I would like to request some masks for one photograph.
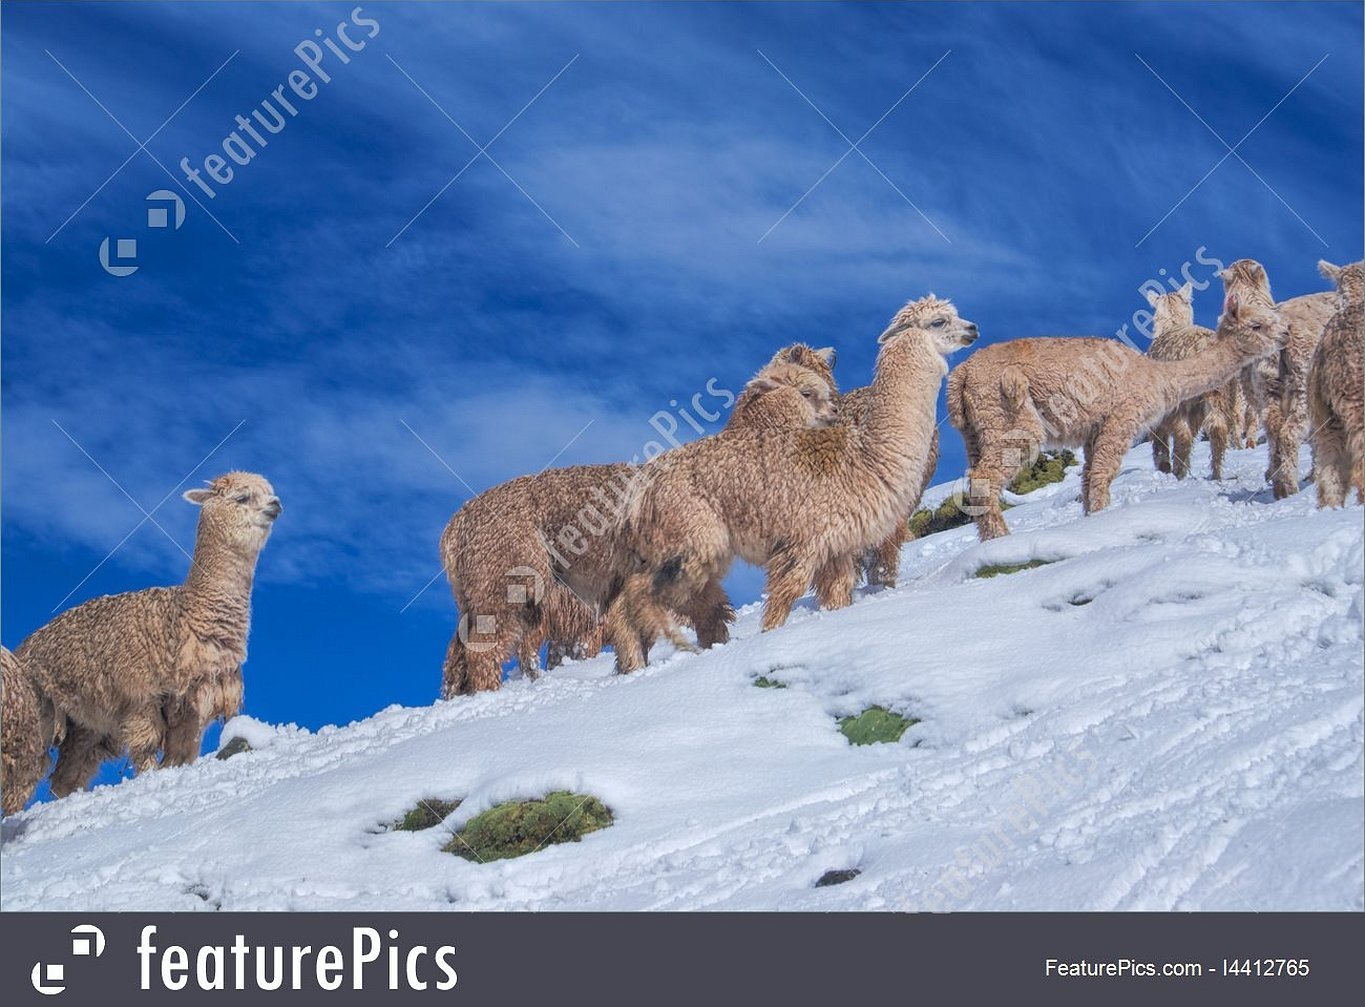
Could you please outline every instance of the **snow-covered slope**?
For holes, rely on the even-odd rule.
[[[899,590],[862,594],[850,610],[818,613],[807,599],[784,630],[759,636],[753,607],[742,612],[733,643],[702,655],[661,656],[643,673],[617,679],[606,656],[489,694],[416,709],[392,708],[343,729],[253,728],[261,751],[154,774],[40,807],[6,822],[2,880],[4,909],[697,909],[964,908],[1235,909],[1362,908],[1365,789],[1362,659],[1363,509],[1316,512],[1311,491],[1278,503],[1261,490],[1264,450],[1234,452],[1226,483],[1154,474],[1145,445],[1129,455],[1108,512],[1081,519],[1076,472],[1006,514],[1014,535],[982,546],[968,527],[908,545]],[[617,813],[613,827],[517,860],[478,865],[439,851],[447,829],[408,833],[380,830],[423,796],[465,798],[448,827],[499,801],[560,788],[598,795]],[[922,718],[898,743],[850,747],[835,719],[876,703]],[[972,576],[983,563],[1056,562],[989,580]],[[862,874],[841,886],[812,887],[827,869],[858,868]],[[755,688],[759,674],[785,681],[787,689]],[[440,678],[437,665],[394,673]]]

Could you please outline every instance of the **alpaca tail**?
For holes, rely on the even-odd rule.
[[[1002,373],[1000,379],[1000,386],[1002,399],[1012,413],[1017,414],[1023,411],[1028,401],[1029,383],[1026,377],[1016,368],[1006,368]]]
[[[964,429],[966,421],[965,403],[963,399],[963,369],[959,367],[952,370],[948,376],[946,397],[949,420],[954,427],[960,431]]]

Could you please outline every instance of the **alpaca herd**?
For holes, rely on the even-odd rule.
[[[736,558],[765,568],[767,583],[761,629],[778,629],[808,589],[825,609],[850,605],[859,579],[893,588],[909,521],[938,463],[936,400],[947,376],[948,415],[966,445],[968,500],[982,541],[1007,534],[1000,493],[1043,449],[1084,448],[1081,501],[1085,514],[1104,509],[1124,454],[1148,434],[1158,469],[1187,477],[1193,441],[1203,432],[1210,440],[1213,478],[1220,479],[1226,448],[1252,444],[1264,424],[1271,463],[1266,475],[1277,499],[1298,492],[1298,445],[1311,439],[1319,507],[1365,501],[1362,455],[1365,444],[1365,270],[1318,264],[1337,289],[1276,303],[1261,264],[1244,258],[1222,271],[1224,306],[1214,330],[1194,325],[1190,287],[1150,296],[1155,318],[1154,342],[1146,356],[1115,340],[1080,337],[1019,339],[983,348],[950,372],[947,357],[977,341],[977,326],[933,294],[904,305],[881,334],[872,384],[840,394],[834,378],[835,351],[796,344],[779,350],[745,386],[724,429],[645,462],[573,466],[513,479],[475,496],[456,511],[440,538],[440,554],[460,616],[443,664],[442,698],[499,688],[505,666],[515,658],[524,676],[537,678],[542,647],[549,667],[612,647],[619,674],[642,668],[660,637],[690,651],[725,644],[736,614],[721,583]],[[240,711],[254,569],[282,505],[260,475],[233,471],[184,496],[202,509],[186,582],[90,600],[65,611],[11,652],[1,648],[3,813],[20,812],[46,773],[50,746],[59,749],[50,787],[57,798],[87,786],[103,760],[127,753],[136,772],[197,759],[205,726]]]

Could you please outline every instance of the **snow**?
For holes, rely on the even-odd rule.
[[[1157,474],[1143,445],[1128,455],[1108,511],[1082,518],[1077,470],[1006,512],[1012,536],[980,545],[971,527],[934,535],[905,547],[898,590],[861,592],[851,609],[822,613],[806,598],[783,630],[759,635],[755,605],[743,609],[731,644],[700,655],[659,653],[645,672],[616,678],[608,657],[564,666],[535,683],[513,679],[499,692],[417,708],[392,707],[350,726],[310,731],[239,718],[225,728],[257,749],[222,762],[211,757],[41,806],[7,820],[0,875],[3,909],[785,909],[1365,909],[1365,665],[1362,648],[1365,523],[1360,506],[1317,512],[1311,490],[1277,503],[1263,487],[1264,449],[1232,452],[1224,483]],[[615,811],[613,827],[519,859],[479,865],[440,851],[449,831],[496,802],[558,789],[595,794]],[[875,703],[922,719],[896,744],[851,747],[837,730],[837,718]],[[465,798],[444,826],[412,834],[384,829],[422,797]],[[1051,560],[1049,565],[988,579],[972,576],[982,564]],[[826,870],[859,868],[846,884],[812,887]],[[787,683],[786,690],[753,687],[759,674]],[[435,693],[439,667],[406,670],[429,677]],[[1202,444],[1194,471],[1208,471]]]

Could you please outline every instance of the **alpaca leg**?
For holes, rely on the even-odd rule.
[[[806,558],[795,555],[789,551],[780,551],[770,558],[767,568],[767,597],[764,605],[761,630],[765,632],[784,625],[795,602],[811,587],[814,571],[813,566]]]
[[[734,610],[720,581],[713,578],[707,580],[701,589],[678,614],[694,627],[697,638],[697,646],[703,650],[729,641],[728,625],[735,619]]]
[[[647,588],[644,575],[637,574],[628,578],[615,598],[609,603],[604,617],[603,630],[605,641],[614,647],[616,674],[626,674],[644,667],[652,639],[646,640],[635,618],[635,596]]]
[[[1211,475],[1214,480],[1222,481],[1223,462],[1228,445],[1230,432],[1227,412],[1222,409],[1215,409],[1210,411],[1205,421],[1204,428],[1208,435],[1211,455]]]
[[[1000,498],[1001,489],[1007,485],[1021,467],[1008,465],[1006,446],[995,441],[978,444],[979,460],[968,472],[969,503],[977,513],[976,520],[979,539],[985,541],[1007,535],[1008,529],[1004,521]]]
[[[553,670],[562,664],[565,659],[571,656],[572,644],[559,639],[552,639],[547,642],[545,667],[546,671]]]
[[[522,675],[533,682],[540,678],[539,658],[540,648],[542,637],[537,630],[525,629],[522,634],[517,647],[518,662]]]
[[[1190,467],[1190,456],[1192,448],[1194,433],[1189,422],[1180,417],[1173,425],[1173,447],[1172,470],[1177,479],[1183,479],[1188,476]]]
[[[121,726],[121,732],[137,775],[158,767],[158,752],[167,732],[166,719],[159,705],[153,708],[134,711],[125,718]]]
[[[170,766],[186,765],[195,761],[199,757],[202,738],[202,730],[199,710],[189,697],[173,697],[165,703],[164,713],[166,728],[163,750],[163,765]]]
[[[1317,503],[1319,508],[1338,507],[1344,505],[1347,489],[1346,482],[1350,477],[1349,466],[1346,462],[1343,440],[1339,427],[1329,420],[1314,435],[1314,467],[1317,473]]]
[[[1265,478],[1267,482],[1273,485],[1282,467],[1281,434],[1283,425],[1283,414],[1278,396],[1270,395],[1267,399],[1265,414],[1265,426],[1267,438],[1268,462]]]
[[[1299,455],[1303,433],[1302,424],[1291,404],[1283,410],[1278,446],[1278,457],[1272,482],[1275,498],[1279,500],[1299,492]]]
[[[497,619],[491,628],[480,624],[477,642],[466,643],[468,674],[463,692],[467,694],[500,689],[502,679],[502,666],[509,658],[518,652],[524,628],[519,621],[504,614],[502,618]],[[491,640],[487,635],[491,631]]]
[[[449,643],[443,668],[443,675],[441,691],[441,698],[448,699],[466,692],[469,672],[467,651],[458,631],[452,637]]]
[[[58,747],[58,759],[50,780],[51,792],[59,798],[86,788],[105,759],[114,757],[117,753],[107,739],[100,734],[80,725],[68,721],[64,736]]]
[[[899,571],[901,547],[909,537],[908,521],[900,521],[886,539],[872,553],[872,563],[868,570],[867,580],[869,585],[878,585],[893,589],[896,585]]]
[[[1151,440],[1154,465],[1157,471],[1168,474],[1172,473],[1171,454],[1169,444],[1169,431],[1166,424],[1161,424],[1152,431]]]
[[[852,604],[854,587],[857,579],[857,568],[854,555],[849,554],[834,557],[817,569],[814,578],[815,590],[820,606],[827,609],[838,609]],[[893,587],[895,578],[893,573],[889,586]],[[897,545],[897,559],[899,554]]]
[[[1086,466],[1088,478],[1087,491],[1084,503],[1085,514],[1090,514],[1108,507],[1110,500],[1110,486],[1120,469],[1131,438],[1130,428],[1125,425],[1121,427],[1108,427],[1101,429],[1093,440],[1091,448],[1087,450]]]

